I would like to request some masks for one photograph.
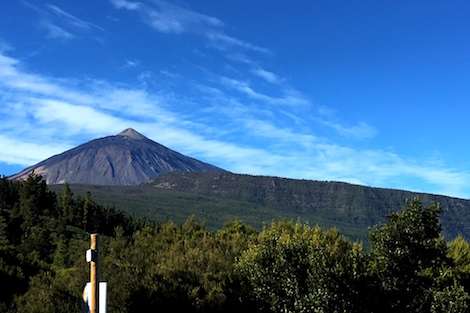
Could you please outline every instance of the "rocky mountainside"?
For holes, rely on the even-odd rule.
[[[226,172],[225,170],[181,154],[155,142],[147,138],[133,129],[129,128],[116,135],[93,140],[62,153],[51,157],[35,165],[29,167],[17,174],[10,177],[10,179],[25,179],[32,171],[43,176],[48,184],[62,184],[66,182],[70,184],[119,185],[137,185],[145,182],[161,174],[173,171],[196,172]]]

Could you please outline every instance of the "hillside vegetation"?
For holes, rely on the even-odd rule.
[[[136,219],[112,207],[100,205],[93,201],[89,192],[83,196],[75,196],[67,184],[59,196],[50,191],[40,176],[32,174],[23,182],[0,179],[0,280],[2,284],[0,296],[0,312],[79,312],[81,307],[81,292],[90,272],[84,256],[89,244],[89,232],[101,233],[101,275],[108,283],[108,312],[241,312],[456,312],[470,312],[470,245],[460,236],[447,243],[442,236],[439,220],[442,209],[437,205],[424,206],[418,198],[406,202],[402,210],[388,214],[384,223],[370,229],[368,239],[370,249],[364,250],[362,244],[348,240],[336,228],[328,229],[283,219],[266,225],[260,231],[238,221],[232,221],[216,231],[209,230],[192,218],[180,225],[170,221],[159,223]]]
[[[261,230],[263,223],[268,223],[281,217],[297,220],[327,229],[336,227],[346,236],[353,240],[367,241],[368,228],[384,221],[388,213],[402,210],[406,199],[412,199],[418,196],[424,205],[439,203],[443,211],[440,220],[443,226],[443,236],[449,241],[459,235],[470,240],[470,201],[456,198],[391,189],[375,188],[338,182],[329,182],[306,180],[298,180],[274,177],[242,175],[229,173],[170,172],[160,176],[146,184],[132,187],[73,185],[75,192],[83,196],[88,189],[104,204],[113,206],[128,213],[132,213],[137,217],[143,217],[156,221],[163,222],[170,219],[180,224],[194,214],[199,222],[204,221],[208,229],[220,229],[224,223],[233,220],[241,220],[246,224]],[[64,186],[52,186],[53,190],[62,191]]]

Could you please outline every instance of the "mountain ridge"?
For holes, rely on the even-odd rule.
[[[343,182],[296,179],[268,176],[258,176],[228,173],[174,173],[165,174],[149,181],[146,185],[153,188],[192,193],[200,195],[248,202],[261,207],[266,207],[279,212],[279,216],[298,217],[316,223],[316,220],[323,220],[332,226],[339,225],[362,228],[366,233],[367,227],[371,227],[385,221],[385,217],[389,212],[402,210],[406,202],[418,197],[425,207],[436,203],[442,207],[441,220],[444,234],[446,238],[453,238],[460,234],[470,240],[470,200],[441,195],[387,188],[372,187]]]
[[[386,221],[386,215],[390,212],[401,211],[405,205],[406,199],[411,200],[418,196],[424,207],[436,203],[440,203],[442,210],[440,219],[443,227],[443,234],[447,241],[461,234],[466,240],[470,240],[470,200],[404,190],[364,186],[342,182],[293,179],[270,176],[258,176],[229,173],[169,172],[138,186],[109,186],[75,185],[71,188],[82,195],[88,190],[104,204],[111,205],[139,217],[144,217],[157,221],[163,222],[169,219],[181,224],[192,215],[212,229],[220,229],[226,223],[232,220],[240,220],[260,230],[264,224],[281,218],[306,221],[313,225],[318,225],[326,229],[333,227],[339,228],[341,233],[352,239],[367,242],[368,228]],[[50,186],[59,192],[64,189],[59,186]]]

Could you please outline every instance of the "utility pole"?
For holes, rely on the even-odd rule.
[[[91,241],[90,248],[86,252],[86,260],[90,265],[90,281],[85,286],[83,293],[83,304],[82,308],[84,313],[106,313],[107,299],[107,282],[101,281],[100,272],[100,239],[99,234],[91,234]]]
[[[100,309],[99,303],[100,295],[99,297],[100,269],[100,239],[99,234],[91,234],[91,247],[90,245],[91,253],[90,271],[91,293],[90,313],[99,313],[99,307]]]

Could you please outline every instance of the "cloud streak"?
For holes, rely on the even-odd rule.
[[[320,123],[327,126],[332,128],[337,131],[340,135],[351,138],[362,139],[366,139],[374,137],[377,133],[376,128],[364,122],[360,122],[356,125],[352,126],[346,126],[326,120],[319,120]]]
[[[94,28],[103,31],[105,30],[101,27],[95,24],[81,19],[65,11],[59,7],[55,5],[47,4],[49,5],[46,5],[49,10],[59,17],[68,24],[77,28],[86,29],[90,29]]]
[[[7,135],[7,136],[0,134],[0,145],[3,149],[0,149],[0,161],[9,164],[22,166],[26,167],[36,163],[40,160],[46,159],[53,155],[59,154],[65,150],[72,148],[72,146],[66,144],[54,143],[41,144],[36,142],[20,141]]]
[[[277,105],[302,106],[308,105],[311,103],[306,99],[299,93],[292,89],[281,89],[281,97],[276,97],[258,92],[254,90],[248,82],[226,77],[220,77],[220,83],[228,88],[236,90],[252,99],[262,101],[270,104]]]
[[[76,38],[77,37],[64,29],[54,24],[47,20],[42,20],[40,23],[40,27],[46,30],[47,32],[47,37],[51,39],[55,39],[68,40]]]
[[[210,42],[212,46],[220,50],[225,50],[232,47],[236,47],[257,52],[264,54],[271,54],[271,51],[269,49],[258,46],[242,40],[229,36],[224,33],[217,31],[213,31],[205,33],[205,35]]]
[[[173,34],[180,34],[188,32],[196,32],[201,31],[204,29],[223,26],[223,23],[217,18],[195,12],[189,9],[178,6],[166,1],[152,1],[153,5],[149,5],[138,2],[133,2],[122,0],[110,0],[116,9],[124,9],[137,12],[139,13],[145,23],[161,33]]]
[[[78,38],[77,33],[80,32],[91,32],[93,29],[105,32],[103,28],[93,23],[79,18],[55,5],[47,4],[42,8],[27,2],[22,2],[24,6],[38,13],[41,17],[37,27],[46,31],[46,37],[50,39],[55,39],[65,41]]]
[[[271,54],[270,50],[228,35],[222,30],[225,25],[220,19],[193,11],[192,9],[179,6],[167,1],[156,0],[152,2],[152,5],[144,4],[140,2],[132,2],[124,0],[108,0],[113,4],[116,9],[124,9],[136,12],[140,15],[142,21],[160,33],[181,35],[187,33],[203,36],[207,41],[209,46],[219,50],[224,51],[230,48],[239,48],[263,54]]]
[[[275,73],[267,71],[259,67],[255,69],[252,69],[251,71],[252,73],[264,79],[268,82],[274,84],[278,84],[282,81],[280,79]]]
[[[142,3],[138,2],[133,2],[125,0],[110,0],[110,1],[114,6],[117,9],[125,9],[134,11],[139,9],[142,5]]]

